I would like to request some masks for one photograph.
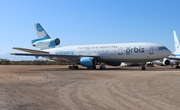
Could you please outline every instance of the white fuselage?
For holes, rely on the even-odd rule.
[[[105,44],[89,45],[85,45],[69,46],[53,48],[44,50],[50,52],[50,54],[69,55],[80,55],[95,56],[99,56],[99,61],[106,61],[121,62],[125,62],[144,61],[150,61],[166,57],[172,53],[165,47],[161,45],[153,43],[120,43],[118,44]],[[57,58],[59,59],[54,58],[54,60],[59,60],[63,58]]]

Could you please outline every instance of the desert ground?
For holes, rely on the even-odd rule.
[[[13,65],[4,66],[0,65],[0,110],[67,110],[84,110],[88,109],[99,110],[142,110],[175,110],[180,109],[180,69],[176,69],[172,67],[147,67],[148,70],[142,71],[140,67],[115,67],[107,66],[108,70],[87,70],[83,67],[79,70],[68,70],[66,65],[37,66],[33,65],[33,66],[26,65],[20,66],[16,65],[12,66]]]

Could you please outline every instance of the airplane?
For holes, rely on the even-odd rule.
[[[176,68],[180,68],[179,64],[180,56],[180,48],[179,41],[177,37],[177,35],[175,31],[176,30],[173,31],[174,41],[175,51],[173,55],[168,56],[167,58],[162,58],[164,59],[152,61],[152,63],[162,66],[172,65],[171,66],[177,65]]]
[[[36,50],[24,48],[15,47],[12,49],[14,49],[26,52],[27,53],[10,53],[11,55],[30,56],[34,56],[37,58],[41,56],[47,58],[51,60],[62,61],[70,62],[72,64],[67,68],[72,69],[79,69],[78,65],[79,65],[83,66],[88,68],[86,69],[96,69],[96,65],[100,64],[100,69],[106,69],[104,64],[110,65],[113,66],[118,66],[123,62],[142,62],[141,69],[145,71],[145,64],[146,62],[155,60],[163,58],[168,56],[172,53],[169,49],[162,45],[154,43],[141,42],[133,43],[124,43],[104,44],[80,45],[70,46],[67,46],[55,47],[60,44],[60,42],[59,38],[53,39],[52,39],[39,23],[35,23],[34,25],[38,38],[39,39],[36,39],[32,40],[32,46],[42,49],[40,50]]]

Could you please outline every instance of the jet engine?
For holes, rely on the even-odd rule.
[[[80,64],[83,66],[87,67],[91,67],[96,65],[96,60],[92,57],[82,57],[80,60]]]
[[[164,58],[163,61],[163,65],[169,65],[170,64],[170,60],[169,60],[166,58]]]
[[[59,38],[55,38],[57,39],[48,39],[42,40],[38,40],[31,45],[38,48],[49,48],[54,47],[60,44],[60,42]]]
[[[170,65],[171,62],[169,62],[171,61],[166,58],[162,59],[164,60],[158,60],[152,61],[152,63],[162,66]]]

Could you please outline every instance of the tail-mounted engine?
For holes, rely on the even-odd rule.
[[[53,48],[58,45],[60,44],[60,42],[59,38],[55,38],[57,39],[38,39],[32,40],[32,46],[39,48]]]

